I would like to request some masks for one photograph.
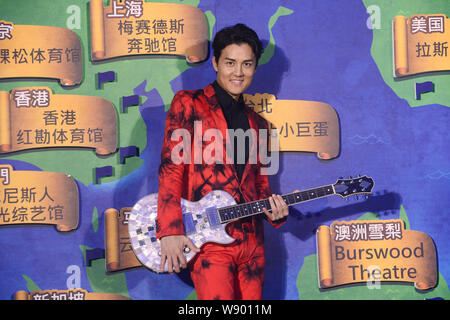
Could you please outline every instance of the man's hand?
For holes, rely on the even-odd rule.
[[[195,246],[187,236],[181,235],[173,235],[169,236],[162,237],[160,241],[161,247],[161,261],[160,270],[163,271],[167,261],[167,268],[169,273],[173,274],[174,271],[178,273],[180,272],[180,268],[187,268],[187,263],[183,253],[186,246],[193,252],[197,253],[201,250]]]
[[[271,195],[273,196],[269,197],[269,202],[271,206],[271,210],[269,212],[266,208],[262,208],[267,217],[272,221],[274,221],[287,217],[289,213],[289,209],[288,206],[280,195]],[[294,191],[298,193],[298,190]]]

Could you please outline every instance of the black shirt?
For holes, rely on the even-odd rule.
[[[238,130],[236,129],[241,129],[245,132],[250,128],[244,102],[242,93],[237,101],[230,95],[215,81],[212,85],[215,90],[217,99],[221,107],[229,129]],[[249,139],[245,137],[245,163],[239,163],[238,158],[238,147],[236,135],[235,134],[233,143],[234,149],[234,165],[239,181],[241,181],[242,175],[249,157]]]

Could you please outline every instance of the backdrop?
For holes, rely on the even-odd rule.
[[[327,1],[260,0],[256,1],[168,0],[160,2],[189,4],[202,10],[207,19],[209,40],[223,27],[242,22],[254,29],[262,38],[266,50],[248,94],[272,93],[277,99],[319,101],[332,106],[338,115],[340,130],[340,148],[338,156],[329,160],[321,160],[312,152],[286,151],[281,153],[279,173],[270,177],[271,187],[275,193],[286,193],[334,183],[340,177],[367,175],[375,179],[373,194],[366,200],[345,201],[339,197],[327,197],[292,207],[287,224],[276,230],[265,224],[267,264],[263,299],[408,299],[449,298],[450,262],[449,230],[446,211],[450,204],[448,183],[450,178],[448,132],[449,127],[450,83],[448,72],[427,73],[405,78],[393,78],[392,21],[397,14],[402,16],[438,14],[449,16],[448,0],[418,1],[363,0]],[[0,165],[10,165],[17,171],[43,171],[64,173],[74,179],[79,191],[79,224],[75,230],[63,233],[50,225],[3,225],[0,231],[0,299],[12,299],[16,291],[81,288],[91,292],[114,293],[137,299],[195,299],[196,295],[188,274],[160,275],[141,267],[113,272],[105,271],[105,209],[132,207],[141,197],[158,191],[157,175],[165,117],[172,98],[178,90],[202,88],[216,79],[209,55],[204,62],[189,65],[184,57],[147,55],[95,61],[90,58],[89,0],[60,0],[14,1],[0,0],[0,20],[18,25],[54,26],[71,30],[80,38],[83,69],[81,83],[74,86],[61,86],[58,80],[20,77],[0,79],[0,91],[26,87],[49,87],[53,94],[95,96],[111,101],[117,111],[118,151],[108,155],[100,155],[87,148],[46,148],[0,154]],[[384,284],[372,291],[364,284],[324,290],[318,288],[315,232],[320,225],[328,225],[337,220],[361,219],[403,219],[410,229],[424,232],[432,238],[436,247],[438,263],[438,286],[423,293],[407,283]],[[416,83],[433,82],[434,88],[416,96]],[[113,70],[115,77],[98,87],[99,74]],[[119,149],[131,146],[134,151],[122,159]],[[129,106],[121,97],[137,96],[139,101]],[[112,167],[111,172],[97,175],[95,168]],[[0,195],[3,205],[6,201],[4,189]],[[446,49],[442,48],[443,59],[448,59]]]

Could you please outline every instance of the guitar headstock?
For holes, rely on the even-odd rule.
[[[365,176],[359,176],[355,178],[343,179],[338,179],[336,183],[333,186],[335,190],[336,194],[340,195],[343,199],[351,196],[363,194],[371,194],[374,184],[374,182],[372,178]]]

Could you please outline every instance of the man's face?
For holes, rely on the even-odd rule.
[[[251,47],[246,43],[241,44],[232,44],[225,47],[222,51],[218,62],[213,55],[212,61],[214,69],[217,73],[217,81],[220,86],[235,99],[238,99],[240,95],[250,86],[256,69],[256,58]]]

